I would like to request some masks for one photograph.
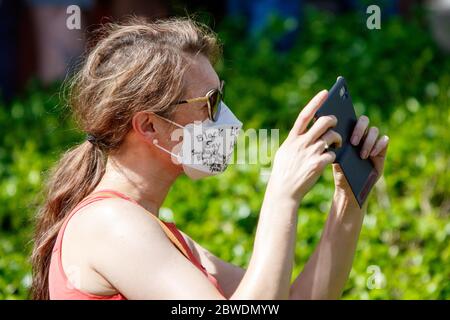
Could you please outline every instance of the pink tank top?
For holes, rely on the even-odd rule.
[[[73,209],[65,219],[58,234],[52,253],[49,271],[49,292],[51,300],[126,300],[126,297],[119,293],[108,296],[95,295],[77,289],[72,285],[63,269],[61,259],[61,246],[64,232],[68,222],[73,215],[82,208],[94,202],[110,198],[121,198],[132,202],[139,205],[135,200],[123,194],[113,190],[101,190],[88,196]],[[155,218],[161,226],[163,230],[172,242],[185,257],[189,260],[206,276],[222,295],[224,294],[216,278],[207,272],[207,271],[197,258],[193,254],[186,242],[183,236],[176,227],[175,223],[163,221],[149,212],[149,215]]]

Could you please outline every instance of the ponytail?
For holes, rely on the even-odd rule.
[[[31,258],[33,269],[33,279],[31,291],[32,299],[49,299],[48,281],[51,253],[56,240],[57,235],[65,218],[75,206],[93,190],[99,182],[104,173],[105,167],[105,157],[103,151],[92,143],[87,141],[66,152],[50,176],[45,193],[45,201],[42,207],[38,210],[34,241],[34,246]]]

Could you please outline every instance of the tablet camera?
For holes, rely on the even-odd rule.
[[[340,97],[345,100],[346,99],[348,98],[348,91],[346,87],[347,86],[342,86],[340,90]]]

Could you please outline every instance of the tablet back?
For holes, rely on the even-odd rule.
[[[353,146],[350,142],[351,135],[356,124],[357,119],[345,79],[339,76],[336,82],[329,92],[327,99],[316,113],[315,118],[326,115],[333,115],[337,117],[338,121],[337,126],[332,129],[342,135],[342,147],[337,149],[332,147],[330,149],[336,153],[336,158],[335,162],[340,165],[357,201],[361,208],[377,177],[377,173],[370,159],[361,159],[360,152],[361,146]]]

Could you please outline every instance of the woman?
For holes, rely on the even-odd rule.
[[[71,104],[81,128],[88,134],[88,139],[65,154],[49,179],[45,202],[39,213],[33,255],[33,294],[36,299],[271,299],[339,298],[350,270],[364,211],[359,208],[339,167],[334,165],[335,192],[329,217],[319,245],[295,283],[290,284],[296,239],[297,211],[302,199],[314,184],[327,165],[333,162],[336,154],[326,150],[328,144],[341,144],[341,137],[331,128],[337,124],[334,117],[321,117],[307,130],[308,124],[327,95],[326,91],[319,92],[301,112],[287,138],[277,152],[261,209],[252,256],[246,270],[219,259],[177,228],[174,223],[162,222],[158,217],[159,209],[173,183],[183,172],[193,179],[222,172],[226,167],[241,123],[221,100],[221,83],[212,65],[219,55],[220,49],[213,32],[187,19],[173,19],[150,24],[138,21],[123,25],[110,25],[101,39],[93,49],[74,81]],[[352,143],[363,145],[362,158],[371,158],[381,175],[388,143],[387,137],[378,138],[378,130],[374,127],[368,129],[368,117],[361,117],[355,127]],[[198,150],[193,139],[206,137]],[[229,139],[221,140],[224,129],[232,132]],[[197,160],[189,162],[190,154]],[[221,146],[211,150],[212,145]]]

